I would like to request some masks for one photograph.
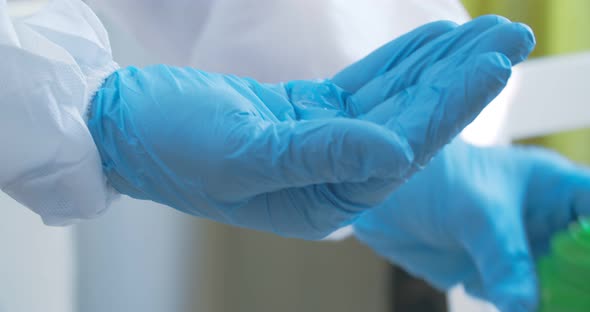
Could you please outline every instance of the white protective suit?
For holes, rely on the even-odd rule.
[[[97,216],[106,210],[114,194],[106,185],[98,153],[84,119],[90,99],[106,77],[118,68],[112,57],[107,34],[101,23],[91,10],[79,0],[50,1],[34,14],[20,17],[9,16],[5,0],[0,0],[0,45],[2,81],[0,92],[0,147],[0,189],[41,216],[47,225],[62,225]]]
[[[401,0],[336,1],[290,0],[260,0],[255,2],[234,0],[169,1],[143,0],[90,0],[92,7],[110,17],[125,28],[130,29],[141,43],[159,56],[163,62],[171,64],[196,66],[203,70],[224,72],[251,77],[267,82],[328,77],[392,39],[421,25],[435,20],[446,19],[462,23],[469,18],[458,0],[405,1]]]
[[[6,101],[0,108],[0,123],[3,127],[0,144],[5,150],[0,156],[0,189],[41,216],[47,225],[62,225],[98,216],[105,211],[116,194],[105,182],[98,154],[84,121],[89,101],[104,79],[118,67],[113,58],[107,34],[101,23],[91,10],[79,0],[52,0],[35,14],[23,17],[9,17],[5,0],[0,0],[0,48],[5,61],[0,64],[5,80],[0,94]],[[329,77],[388,41],[421,25],[436,20],[447,19],[462,23],[469,18],[457,0],[421,1],[370,0],[361,2],[349,1],[315,1],[261,0],[254,3],[234,0],[206,1],[101,0],[89,1],[94,7],[132,33],[148,49],[158,55],[159,62],[251,77],[266,82]]]
[[[105,30],[94,14],[80,0],[53,0],[35,15],[19,18],[10,18],[3,9],[6,0],[0,0],[0,48],[3,54],[0,70],[11,74],[4,77],[0,94],[4,100],[1,105],[0,119],[3,129],[0,140],[3,151],[0,155],[0,185],[3,191],[41,215],[45,224],[62,225],[81,219],[96,217],[104,212],[115,194],[107,186],[101,172],[99,156],[84,123],[85,112],[90,98],[103,79],[116,69]],[[204,70],[248,76],[267,82],[328,77],[392,39],[424,23],[442,19],[464,22],[469,18],[458,0],[368,0],[364,1],[272,0],[244,1],[236,0],[88,0],[90,7],[127,29],[162,63],[194,66]],[[18,155],[27,155],[27,159],[18,159]],[[41,90],[34,93],[22,90]]]
[[[390,40],[428,22],[444,19],[462,23],[468,20],[469,16],[458,0],[375,0],[357,1],[351,0],[329,1],[305,0],[261,0],[257,1],[223,0],[182,1],[134,0],[89,0],[91,7],[111,19],[123,29],[128,29],[141,44],[158,57],[160,62],[184,66],[193,66],[204,70],[242,75],[268,82],[329,77]],[[487,126],[496,122],[479,119],[464,136],[476,143],[491,143],[497,136],[497,131]],[[487,109],[483,115],[491,115]]]

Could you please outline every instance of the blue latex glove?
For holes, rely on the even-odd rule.
[[[469,293],[491,301],[502,311],[535,311],[538,297],[534,258],[547,252],[550,239],[556,231],[563,229],[580,215],[590,215],[590,171],[574,165],[556,154],[533,148],[511,147],[479,148],[457,141],[446,148],[422,171],[401,187],[381,206],[363,215],[355,224],[355,233],[358,238],[386,258],[443,290],[462,282]]]
[[[89,121],[89,127],[99,150],[109,182],[118,191],[136,198],[153,200],[185,212],[231,224],[290,236],[317,239],[350,222],[365,210],[380,203],[457,134],[502,90],[511,72],[511,63],[524,59],[533,47],[532,35],[526,28],[491,15],[459,27],[451,22],[439,22],[426,25],[388,44],[330,80],[320,81],[295,81],[279,84],[262,84],[250,79],[165,66],[122,69],[108,78],[93,100]]]

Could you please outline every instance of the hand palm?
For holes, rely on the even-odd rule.
[[[510,66],[526,57],[534,44],[530,30],[491,15],[459,27],[449,22],[437,22],[422,27],[388,44],[329,80],[320,82],[296,81],[283,84],[260,84],[252,80],[194,70],[158,66],[139,70],[132,68],[122,70],[110,78],[96,96],[89,125],[100,151],[110,183],[121,193],[166,204],[182,211],[236,225],[305,238],[320,238],[353,220],[363,211],[380,203],[460,131],[503,88],[510,73]]]

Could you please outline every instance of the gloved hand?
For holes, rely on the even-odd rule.
[[[590,214],[590,170],[576,166],[554,153],[535,148],[509,147],[480,148],[457,141],[447,147],[422,171],[418,173],[406,184],[402,186],[381,206],[364,214],[354,225],[355,235],[379,254],[440,289],[445,290],[462,282],[467,292],[492,302],[502,311],[534,311],[538,298],[534,259],[547,251],[550,239],[555,232],[563,229],[578,216]]]
[[[89,118],[89,127],[98,147],[109,182],[118,191],[136,198],[153,200],[191,214],[235,225],[273,232],[281,235],[317,239],[350,222],[365,210],[378,204],[422,166],[466,125],[502,90],[511,72],[511,65],[525,58],[535,44],[529,29],[491,15],[459,27],[451,22],[439,22],[426,25],[388,44],[330,80],[320,81],[295,81],[278,84],[262,84],[249,79],[164,66],[121,69],[107,80],[94,99]]]

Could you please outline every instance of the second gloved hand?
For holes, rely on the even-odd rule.
[[[437,156],[428,166],[395,192],[382,206],[367,213],[355,223],[355,235],[381,255],[442,290],[446,290],[462,282],[468,293],[491,301],[502,311],[535,311],[538,296],[534,259],[546,253],[552,236],[579,216],[590,214],[590,170],[576,166],[558,155],[540,149],[516,147],[479,148],[457,140]]]
[[[272,232],[282,235],[312,239],[321,238],[354,220],[363,211],[380,203],[419,168],[425,165],[436,152],[458,134],[504,87],[511,72],[511,65],[527,57],[533,45],[532,36],[528,30],[495,17],[486,17],[459,27],[449,21],[428,24],[390,43],[328,81],[296,81],[279,84],[262,84],[250,79],[165,66],[123,69],[108,78],[94,99],[89,118],[89,127],[99,150],[109,183],[118,191],[136,198],[153,200],[191,214],[234,225]],[[508,27],[495,28],[499,22],[505,23]]]

